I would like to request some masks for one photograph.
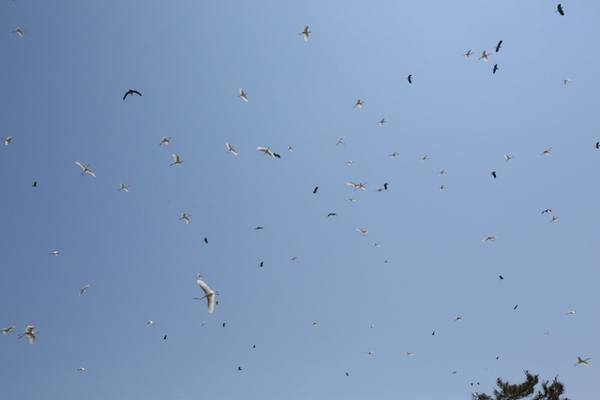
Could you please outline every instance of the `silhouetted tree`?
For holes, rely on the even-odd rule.
[[[493,390],[493,397],[484,393],[477,393],[472,394],[472,400],[518,400],[528,398],[532,400],[570,400],[565,397],[561,397],[565,389],[563,384],[557,380],[558,376],[551,382],[542,380],[541,387],[534,396],[535,387],[539,382],[538,375],[531,374],[528,370],[524,371],[526,378],[524,382],[517,384],[512,384],[499,378],[496,380],[498,388]]]

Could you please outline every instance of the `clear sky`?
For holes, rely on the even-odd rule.
[[[0,336],[2,397],[14,399],[391,399],[469,399],[472,391],[491,392],[497,377],[518,382],[526,369],[549,381],[558,375],[571,399],[598,398],[600,327],[598,249],[600,241],[599,170],[598,50],[600,2],[565,2],[563,17],[549,1],[252,1],[3,1],[0,5],[0,138],[13,137],[9,145],[0,144],[0,327],[16,326],[13,332]],[[215,312],[209,314],[196,280],[197,273],[218,294]],[[30,324],[39,332],[33,346],[17,336]],[[574,366],[576,356],[590,359],[590,367]],[[260,153],[259,145],[280,154],[278,159]],[[88,166],[97,176],[85,175],[75,161]],[[355,190],[346,182],[365,183],[366,190]],[[311,33],[308,42],[299,34],[307,24]],[[142,93],[121,99],[129,88]],[[176,153],[184,163],[170,167]],[[171,138],[170,145],[158,145],[164,136]],[[237,96],[243,87],[249,102]],[[227,153],[226,141],[239,155]],[[490,61],[478,60],[484,49]]]

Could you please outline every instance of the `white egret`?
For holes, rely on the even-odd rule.
[[[2,329],[2,334],[5,335],[11,332],[15,327],[16,326],[8,326],[10,327],[6,327]]]
[[[353,165],[354,161],[350,160],[350,161],[345,162],[345,164],[349,165],[349,166]]]
[[[6,146],[10,145],[13,139],[11,136],[9,136],[5,138],[0,138],[0,139],[4,141],[4,145]]]
[[[83,175],[86,173],[90,174],[91,176],[96,177],[95,173],[90,169],[88,168],[89,164],[88,165],[84,165],[81,163],[77,161],[75,163],[80,167],[82,168],[82,172],[81,175]]]
[[[484,237],[483,241],[485,242],[486,241],[492,241],[496,239],[498,237],[492,235]]]
[[[79,291],[78,295],[80,296],[84,294],[87,290],[89,287],[89,285],[86,285],[82,287]]]
[[[352,198],[348,198],[348,201],[351,203],[356,202],[356,199]]]
[[[505,162],[507,162],[513,158],[515,156],[511,156],[504,154],[503,157],[505,158]]]
[[[369,328],[374,329],[375,325],[374,324],[370,324],[369,327]]]
[[[483,53],[482,54],[480,58],[479,59],[479,60],[482,59],[486,62],[488,61],[489,54],[487,54],[485,50],[481,52]]]
[[[462,321],[462,317],[460,316],[456,316],[458,317],[455,317],[454,321]]]
[[[445,188],[444,184],[442,184],[442,185],[438,187],[439,191],[443,191]]]
[[[238,154],[232,145],[226,142],[225,145],[226,143],[227,150],[228,152],[234,155],[238,155]]]
[[[568,315],[572,315],[576,314],[576,311],[572,310],[570,312],[569,310],[566,314]]]
[[[376,242],[374,244],[373,242],[373,247],[381,247],[380,243]]]
[[[52,251],[54,252],[50,253],[50,255],[54,256],[58,256],[60,254],[59,251]]]
[[[23,38],[25,33],[27,32],[25,30],[24,32],[21,28],[17,27],[14,31],[13,29],[13,33],[15,33],[19,35],[19,37]]]
[[[118,190],[120,190],[118,191],[122,190],[126,192],[129,192],[129,187],[122,183],[119,184],[120,186]]]
[[[155,323],[151,320],[149,320],[146,322],[146,326],[148,327],[154,324]]]
[[[204,291],[205,295],[206,296],[200,297],[195,297],[194,299],[200,300],[206,298],[207,302],[208,312],[211,313],[214,311],[215,299],[215,295],[219,294],[218,293],[212,290],[205,282],[198,278],[197,283],[202,290]]]
[[[394,158],[400,154],[396,152],[392,152],[394,153],[389,154],[389,157]]]
[[[356,228],[356,231],[360,232],[363,236],[366,236],[368,233],[368,231],[360,228]]]
[[[385,118],[383,118],[377,123],[381,126],[382,126],[384,125],[386,121]]]
[[[170,143],[170,139],[171,141],[172,137],[162,137],[161,141],[160,141],[159,145],[166,144],[164,145],[169,145]]]
[[[34,326],[27,326],[24,331],[24,332],[19,335],[19,339],[20,338],[24,336],[27,336],[29,340],[30,344],[34,344],[36,337],[34,330]]]
[[[180,159],[179,155],[175,154],[172,154],[173,159],[173,163],[170,164],[170,166],[177,165],[175,164],[180,164],[184,161]]]
[[[548,222],[554,222],[558,220],[558,217],[556,216],[552,216],[550,221]]]
[[[464,55],[464,57],[468,59],[472,53],[471,49],[469,49]]]
[[[185,213],[181,213],[181,218],[180,216],[179,220],[183,220],[187,223],[185,224],[189,224],[190,220],[189,217],[192,216]]]
[[[571,79],[566,78],[568,79],[563,79],[563,85],[564,85],[566,86],[570,81],[571,83]]]
[[[309,26],[305,26],[301,32],[300,31],[299,35],[302,35],[305,41],[308,41],[310,33],[312,33],[313,32],[309,31]]]
[[[318,325],[318,321],[314,321],[310,324],[313,326],[317,326]]]
[[[410,351],[404,351],[404,353],[406,356],[410,356],[414,355],[414,353]]]
[[[541,154],[542,155],[550,155],[550,150],[553,148],[552,147],[548,148],[549,149],[543,151]]]
[[[77,371],[85,371],[85,368],[83,367],[79,367],[78,366]]]
[[[292,146],[288,146],[288,148],[287,149],[291,152],[293,152],[293,147]]]
[[[257,150],[261,151],[264,154],[269,155],[271,157],[276,157],[274,153],[267,147],[257,147]]]
[[[583,359],[579,356],[576,357],[576,362],[575,366],[579,365],[580,364],[584,365],[589,367],[589,363],[587,361],[591,359],[589,358]]]
[[[355,104],[354,107],[355,108],[357,107],[362,108],[362,107],[364,103],[364,101],[362,101],[359,99],[357,99]]]
[[[372,351],[368,351],[364,353],[366,354],[364,355],[371,355],[375,353]]]
[[[365,188],[366,183],[358,182],[359,183],[351,182],[347,182],[347,185],[352,186],[354,187],[354,191],[355,190],[359,189],[366,190],[366,186]]]
[[[239,91],[238,97],[239,97],[246,102],[248,102],[247,94],[246,94],[242,88],[240,88]]]

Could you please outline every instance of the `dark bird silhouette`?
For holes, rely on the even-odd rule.
[[[545,213],[550,213],[553,211],[550,209],[547,209],[543,210],[541,214],[543,215]]]
[[[345,375],[348,376],[349,376],[348,372],[346,372]]]
[[[164,335],[163,340],[166,340],[167,339],[167,335]]]
[[[513,310],[516,310],[518,307],[518,305],[515,305],[513,308]]]
[[[328,215],[327,213],[327,217],[336,216],[338,215],[335,213],[329,213]]]
[[[208,240],[206,236],[203,240],[206,244],[208,244]]]
[[[499,279],[502,280],[504,280],[504,277],[501,275],[499,275]]]
[[[32,185],[32,187],[37,187],[37,181],[34,181]]]
[[[493,68],[493,74],[495,74],[499,68],[498,69],[498,64],[495,64]]]
[[[561,4],[558,4],[557,6],[557,10],[554,12],[558,12],[561,16],[564,16],[564,12],[563,8]]]
[[[253,348],[256,348],[256,345],[253,345]]]
[[[281,156],[277,153],[273,153],[273,156],[276,158],[281,158]]]
[[[433,331],[431,335],[434,336],[435,335],[435,331]]]
[[[263,267],[264,266],[264,262],[261,261],[259,265],[259,267]]]
[[[225,321],[223,324],[222,322],[222,327],[225,327],[226,325]]]
[[[498,178],[497,177],[496,171],[492,171],[491,174],[494,178]]]
[[[388,186],[388,183],[385,183],[383,184],[384,190],[387,190]]]
[[[495,52],[498,52],[501,48],[501,47],[503,40],[500,40],[497,45],[495,49]]]
[[[123,99],[124,101],[128,95],[131,95],[136,94],[140,96],[142,96],[143,95],[139,92],[135,90],[130,89],[124,94]]]
[[[596,142],[595,148],[598,149],[600,149],[600,142]]]
[[[255,226],[255,230],[261,230],[265,228],[261,226],[257,226],[256,228]]]
[[[410,85],[411,83],[412,85],[412,74],[409,74],[407,78],[407,79]]]
[[[316,186],[313,191],[313,192],[311,193],[316,194],[319,188],[320,187]]]
[[[240,367],[239,365],[237,370],[240,371],[242,370],[241,365]]]

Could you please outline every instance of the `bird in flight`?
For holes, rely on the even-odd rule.
[[[407,78],[407,79],[410,85],[411,83],[412,85],[412,74],[409,74]]]
[[[35,187],[33,188],[37,187],[37,181],[34,181],[32,185],[32,187]]]
[[[486,236],[483,240],[484,242],[487,241],[493,241],[498,237],[491,235],[490,236]]]
[[[495,64],[493,68],[493,74],[495,74],[499,68],[498,65],[499,64]]]
[[[36,337],[34,330],[34,326],[27,326],[24,331],[24,332],[19,335],[19,339],[20,338],[24,336],[27,336],[29,340],[30,344],[34,344]]]
[[[550,213],[553,211],[550,209],[546,209],[542,211],[541,214],[543,215],[545,213]]]
[[[368,234],[368,231],[360,228],[356,228],[357,232],[358,231],[364,236]]]
[[[182,159],[181,161],[179,155],[175,154],[172,154],[173,159],[173,163],[170,164],[170,166],[177,165],[175,164],[180,164],[184,161]]]
[[[563,8],[561,4],[558,4],[557,6],[557,10],[554,12],[558,12],[561,16],[564,16],[564,12]]]
[[[275,156],[276,158],[275,153],[274,153],[267,147],[257,147],[257,150],[261,151],[264,154],[268,155],[274,158]]]
[[[255,230],[262,230],[265,228],[261,226],[257,226],[256,228],[255,226]]]
[[[454,321],[462,321],[462,317],[460,316],[456,316],[458,317],[455,317]]]
[[[488,61],[489,54],[487,54],[485,50],[481,52],[483,53],[482,54],[480,58],[479,59],[479,60],[482,59],[486,62]]]
[[[498,51],[502,48],[501,47],[503,40],[500,40],[496,46],[495,48],[495,52],[500,52]]]
[[[363,108],[362,107],[364,103],[364,101],[362,101],[359,99],[357,99],[355,104],[354,107],[355,109],[358,105],[359,108]]]
[[[442,183],[442,185],[438,187],[439,191],[443,191],[445,188],[445,187]]]
[[[195,297],[194,299],[200,300],[206,298],[207,300],[207,304],[208,312],[211,313],[214,311],[215,299],[215,297],[218,293],[212,290],[205,282],[198,278],[197,283],[202,290],[204,291],[205,295],[206,296],[200,297]]]
[[[327,217],[336,216],[338,215],[335,213],[329,213],[328,212]]]
[[[383,186],[384,190],[388,190],[388,183],[387,182],[383,184]]]
[[[518,305],[515,305],[513,308],[513,310],[516,310],[518,307]]]
[[[579,365],[580,364],[584,365],[589,367],[589,363],[586,361],[590,360],[590,358],[582,359],[581,357],[577,356],[576,358],[576,362],[575,366]]]
[[[227,151],[232,154],[234,155],[238,155],[238,154],[231,144],[227,143],[225,143],[227,148]]]
[[[464,57],[468,59],[472,53],[471,49],[469,49],[464,55]]]
[[[54,252],[50,253],[50,255],[57,256],[60,254],[59,251],[52,251]]]
[[[163,137],[160,142],[159,145],[166,144],[164,145],[168,145],[170,144],[170,140],[173,138],[169,137]]]
[[[558,217],[556,216],[552,216],[550,221],[548,222],[554,222],[558,220]]]
[[[496,171],[492,171],[491,174],[494,178],[497,178],[497,174]]]
[[[345,137],[341,137],[336,144],[335,147],[338,147],[340,145],[345,145],[344,141]]]
[[[541,154],[542,155],[550,155],[550,150],[553,148],[552,147],[548,148],[549,149],[543,151]]]
[[[444,175],[446,173],[445,169],[443,169],[439,171],[438,174],[440,176]]]
[[[79,296],[83,295],[87,290],[89,287],[89,285],[86,285],[80,289],[78,293]]]
[[[5,335],[11,332],[15,327],[16,326],[9,326],[2,329],[2,334]]]
[[[25,30],[24,32],[21,28],[17,27],[14,31],[13,29],[13,33],[16,33],[19,37],[23,38],[25,33],[27,32]]]
[[[78,366],[77,371],[85,371],[85,368],[83,367],[79,367]]]
[[[351,182],[347,182],[347,185],[355,187],[354,188],[354,190],[360,189],[365,190],[366,190],[365,183],[360,182],[358,183]]]
[[[75,163],[80,167],[82,168],[82,172],[81,174],[82,176],[86,173],[90,174],[91,176],[96,177],[95,173],[90,169],[88,168],[89,164],[88,165],[84,165],[81,163],[77,161]]]
[[[568,79],[563,79],[563,85],[564,85],[566,86],[570,81],[571,83],[571,79],[566,78]]]
[[[9,136],[5,138],[0,138],[0,139],[4,141],[4,145],[6,146],[10,145],[13,139],[11,136]]]
[[[509,156],[505,154],[504,153],[505,162],[507,162],[511,159],[515,157],[513,156]]]
[[[312,33],[313,32],[309,31],[309,26],[305,26],[301,32],[300,31],[299,35],[302,35],[305,41],[308,41],[310,33]]]
[[[319,188],[319,186],[317,186],[313,189],[312,193],[315,194],[316,194]]]
[[[246,102],[248,102],[247,94],[246,94],[242,88],[239,89],[239,93],[238,97],[239,97]]]
[[[180,216],[179,220],[183,220],[187,223],[185,224],[189,224],[190,220],[189,217],[192,216],[185,213],[181,213],[181,218]]]
[[[570,312],[569,310],[566,314],[568,315],[572,315],[576,314],[576,311],[572,310]]]
[[[120,188],[117,190],[121,191],[119,190],[125,190],[123,191],[129,192],[129,187],[122,183],[120,183]]]
[[[368,351],[364,353],[366,354],[364,355],[371,355],[375,353],[372,351]]]
[[[155,323],[151,320],[148,320],[146,324],[147,328],[148,327],[154,324]]]
[[[504,280],[504,277],[501,275],[499,275],[499,279],[502,280]]]
[[[600,149],[600,142],[596,142],[595,147],[596,149]]]
[[[204,237],[203,241],[207,244],[208,244],[208,240],[207,237]]]
[[[396,152],[392,152],[394,153],[389,154],[389,157],[394,158],[400,154]]]
[[[386,122],[385,118],[383,118],[378,122],[380,126],[383,126],[385,123]]]
[[[142,96],[143,95],[139,92],[135,90],[131,89],[130,89],[124,94],[123,99],[124,101],[128,95],[131,95],[136,94],[140,96]]]

